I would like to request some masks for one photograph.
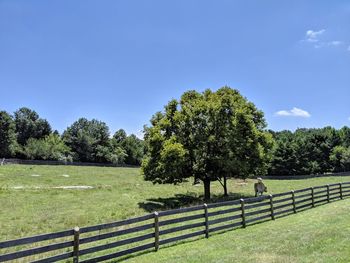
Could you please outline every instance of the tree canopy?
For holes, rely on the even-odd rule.
[[[25,107],[22,107],[15,112],[13,116],[4,111],[0,111],[0,158],[14,158],[44,160],[56,160],[70,162],[74,161],[87,162],[110,163],[122,165],[140,165],[143,154],[143,141],[132,134],[128,135],[125,131],[121,129],[116,132],[111,139],[109,129],[105,123],[95,119],[91,120],[84,118],[80,118],[67,128],[61,136],[57,130],[52,131],[51,126],[47,120],[40,118],[35,111]]]
[[[39,139],[43,138],[51,133],[52,131],[51,127],[47,120],[40,118],[38,114],[34,111],[26,107],[22,107],[14,113],[15,117],[15,121],[17,137],[17,141],[20,145],[24,146],[29,138]]]
[[[11,116],[7,112],[3,111],[0,111],[0,157],[10,157],[14,155],[16,151],[17,146],[16,135],[16,128],[15,123]]]
[[[314,129],[298,129],[294,132],[287,131],[273,132],[273,136],[276,142],[272,154],[273,157],[269,167],[269,174],[274,175],[295,175],[318,174],[322,174],[332,172],[338,172],[347,170],[348,165],[347,164],[347,153],[350,148],[349,142],[350,134],[348,126],[338,130],[331,127],[324,127],[326,128]]]
[[[101,158],[100,153],[102,147],[108,147],[109,141],[109,129],[107,125],[103,122],[94,119],[90,121],[85,118],[80,118],[64,131],[63,138],[66,143],[72,150],[75,154],[74,159],[87,162],[94,162],[96,159]],[[104,157],[102,155],[102,160]]]
[[[24,148],[24,153],[27,159],[40,160],[54,160],[67,161],[71,161],[71,154],[70,149],[63,141],[59,135],[52,133],[51,134],[42,139],[38,139],[32,138],[28,139],[26,146]]]
[[[210,199],[210,182],[216,180],[230,176],[244,178],[252,175],[265,174],[268,167],[269,150],[272,146],[272,139],[269,133],[265,131],[266,124],[264,118],[263,113],[237,91],[228,87],[224,87],[215,92],[208,90],[202,93],[191,91],[185,92],[179,101],[171,100],[165,107],[163,112],[158,112],[151,118],[151,126],[145,128],[145,143],[146,155],[142,163],[142,169],[145,179],[157,183],[171,183],[176,184],[193,177],[203,182],[205,199]]]
[[[240,95],[238,91],[225,87],[215,92],[209,90],[202,93],[191,91],[184,93],[180,99],[170,101],[161,112],[154,113],[149,127],[145,127],[145,142],[132,134],[127,134],[124,129],[119,129],[111,136],[107,124],[98,120],[79,119],[67,128],[61,136],[57,130],[53,131],[48,121],[42,118],[34,110],[23,107],[12,114],[0,110],[0,158],[12,158],[73,161],[107,163],[134,165],[140,165],[146,150],[147,154],[142,162],[145,178],[156,183],[179,183],[192,177],[196,183],[206,178],[210,181],[218,179],[227,193],[226,178],[234,176],[244,178],[255,175],[264,175],[267,169],[269,175],[292,175],[319,174],[350,171],[350,127],[344,127],[338,130],[332,127],[305,129],[299,129],[292,131],[267,132],[263,114],[250,102]]]

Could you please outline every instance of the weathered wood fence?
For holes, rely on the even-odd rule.
[[[0,158],[0,165],[23,164],[21,165],[58,165],[79,166],[87,166],[108,167],[119,167],[134,168],[138,168],[141,166],[135,165],[121,164],[105,163],[101,163],[81,162],[75,162],[63,161],[43,160],[35,160],[15,159],[11,158],[11,159]]]
[[[347,172],[329,173],[321,174],[295,175],[270,175],[262,176],[262,179],[281,180],[301,180],[315,178],[327,177],[344,176],[350,176],[350,171],[345,171]]]
[[[0,242],[0,262],[10,261],[43,263],[44,262],[55,262],[63,260],[70,260],[75,263],[82,262],[97,262],[129,256],[142,251],[156,251],[163,246],[187,239],[195,239],[199,237],[209,238],[212,233],[237,228],[246,227],[252,224],[281,217],[336,200],[342,199],[350,196],[350,182],[324,185],[271,195],[202,205],[165,211],[156,212],[142,216],[121,221],[69,230],[8,241]]]

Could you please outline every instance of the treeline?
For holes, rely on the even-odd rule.
[[[27,159],[89,162],[140,165],[144,156],[144,141],[132,134],[128,136],[123,129],[117,130],[112,137],[109,128],[104,122],[93,119],[79,118],[61,134],[53,130],[49,122],[41,117],[33,110],[23,107],[18,110],[12,115],[4,111],[0,111],[0,158],[14,158]],[[316,129],[299,129],[294,132],[288,131],[275,132],[270,130],[273,138],[273,147],[270,153],[270,160],[268,164],[268,175],[296,175],[317,174],[350,171],[350,127],[344,127],[338,130],[331,127]]]
[[[54,160],[70,162],[74,161],[106,163],[136,165],[140,165],[144,154],[144,144],[142,140],[138,138],[133,134],[129,135],[122,129],[116,131],[112,137],[108,126],[103,122],[93,119],[80,118],[70,126],[61,135],[57,131],[53,131],[51,126],[47,120],[40,118],[38,114],[33,110],[23,107],[18,110],[12,115],[4,111],[0,111],[0,157],[7,158],[33,159],[40,160]]]
[[[268,173],[271,175],[297,175],[320,174],[339,172],[350,171],[350,127],[344,127],[339,130],[329,127],[317,129],[299,129],[294,132],[288,131],[275,132],[270,131],[273,135],[275,141],[275,145],[273,151]]]

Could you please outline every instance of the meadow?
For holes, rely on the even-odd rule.
[[[310,263],[314,263],[349,262],[350,254],[350,228],[348,227],[350,223],[350,199],[346,199],[321,206],[292,215],[259,224],[212,236],[208,239],[203,239],[185,243],[170,247],[160,249],[157,253],[149,253],[131,258],[125,262],[133,262],[154,263],[161,262],[189,262],[193,263],[208,262],[232,262],[247,263],[251,262]]]
[[[132,168],[56,166],[6,165],[0,167],[0,204],[2,211],[0,215],[0,240],[14,239],[26,236],[71,229],[75,226],[84,226],[110,222],[145,214],[152,211],[159,211],[202,203],[203,185],[194,186],[191,181],[176,185],[154,185],[150,182],[145,182],[138,168]],[[276,193],[313,186],[341,182],[350,181],[350,177],[324,177],[302,180],[265,180],[269,193]],[[213,202],[244,197],[253,196],[253,184],[255,180],[246,180],[233,179],[228,181],[230,196],[223,199],[223,189],[218,182],[212,183],[212,192]],[[81,189],[69,188],[72,186],[85,186]]]

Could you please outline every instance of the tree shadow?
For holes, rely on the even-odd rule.
[[[164,198],[161,197],[157,198],[150,198],[143,202],[138,203],[139,207],[148,212],[160,211],[185,207],[203,204],[204,203],[204,199],[203,195],[199,195],[193,192],[189,192],[185,194],[176,194],[175,196]],[[228,201],[236,200],[242,198],[254,197],[253,195],[249,195],[238,193],[229,193],[229,196],[217,195],[212,195],[211,200],[207,203],[214,203]]]

